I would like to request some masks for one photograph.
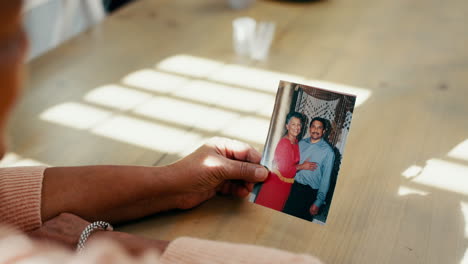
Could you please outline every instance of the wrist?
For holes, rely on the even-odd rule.
[[[183,189],[183,183],[177,180],[180,179],[180,174],[178,166],[176,164],[164,165],[166,166],[153,167],[152,174],[152,183],[150,184],[154,186],[152,193],[152,197],[148,200],[150,205],[158,205],[155,211],[157,212],[166,211],[174,209],[185,209],[182,205],[184,202],[184,198],[187,193]]]
[[[152,197],[156,194],[160,194],[162,196],[171,196],[180,192],[178,188],[175,183],[177,178],[175,171],[172,165],[164,165],[166,166],[151,167],[150,180],[151,189]]]
[[[180,162],[176,162],[168,165],[158,167],[157,173],[160,180],[159,184],[163,188],[162,193],[167,196],[176,196],[180,194],[184,194],[188,191],[183,187],[189,185],[183,180],[188,178],[183,175],[188,173],[191,169],[184,166]]]

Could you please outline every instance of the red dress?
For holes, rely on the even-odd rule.
[[[292,181],[296,173],[296,165],[298,164],[300,156],[299,153],[299,148],[296,140],[295,144],[291,144],[289,138],[283,137],[279,142],[276,148],[273,162],[273,172],[275,167],[281,174],[280,176],[271,171],[267,179],[263,184],[256,198],[255,203],[280,211],[282,210],[289,195],[292,184]]]

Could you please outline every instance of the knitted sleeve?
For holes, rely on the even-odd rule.
[[[43,174],[46,167],[10,167],[6,168],[0,168],[0,223],[13,226],[23,231],[30,231],[37,228],[41,225],[41,216],[40,211]]]

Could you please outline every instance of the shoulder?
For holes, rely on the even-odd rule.
[[[279,149],[290,148],[291,146],[291,145],[290,141],[286,138],[282,137],[284,138],[281,138],[277,145],[277,149]]]
[[[284,137],[282,137],[278,143],[278,145],[290,145],[290,143],[288,139]]]
[[[334,155],[334,151],[332,147],[331,148],[330,144],[324,141],[323,142],[323,147],[327,153],[329,155],[335,156]]]

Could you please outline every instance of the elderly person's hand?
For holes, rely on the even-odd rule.
[[[167,167],[172,175],[170,184],[177,194],[174,198],[177,200],[176,207],[182,209],[188,209],[214,196],[216,192],[224,194],[231,194],[240,197],[245,197],[252,191],[254,183],[264,181],[268,175],[268,171],[262,166],[257,164],[261,161],[261,155],[254,149],[247,144],[234,140],[223,138],[213,138],[194,152],[181,160]]]
[[[50,244],[51,243],[61,245],[72,250],[76,249],[82,231],[91,223],[75,215],[68,213],[63,213],[45,222],[40,228],[28,233],[28,236],[42,243]],[[97,239],[107,239],[119,244],[127,250],[129,254],[135,255],[139,255],[147,249],[153,249],[161,253],[163,252],[169,243],[169,241],[149,239],[126,233],[115,231],[110,232],[97,230],[92,233],[88,239],[90,241]]]
[[[159,212],[174,209],[187,209],[193,207],[210,198],[217,192],[245,197],[252,189],[254,183],[264,181],[267,176],[267,170],[259,164],[260,154],[247,144],[233,140],[221,138],[214,138],[193,153],[173,164],[159,167],[102,165],[96,166],[61,167],[50,167],[45,170],[42,188],[41,217],[44,222],[53,218],[64,212],[69,212],[89,221],[101,220],[116,223],[138,218]]]
[[[42,242],[49,243],[49,242],[58,243],[66,247],[71,249],[75,249],[77,245],[80,236],[82,232],[86,227],[90,223],[87,221],[79,217],[72,214],[67,213],[63,213],[58,216],[51,219],[43,223],[41,227],[27,234],[30,235],[29,236]]]

